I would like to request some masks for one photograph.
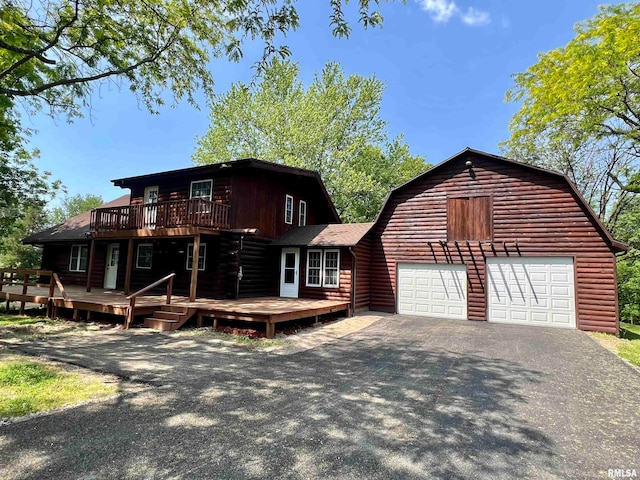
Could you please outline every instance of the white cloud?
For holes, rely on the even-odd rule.
[[[470,6],[467,11],[461,15],[461,20],[466,24],[472,26],[479,26],[488,24],[490,21],[490,17],[488,12],[481,11],[476,9]]]
[[[453,17],[459,17],[462,22],[471,26],[479,26],[488,24],[490,21],[490,16],[488,12],[479,10],[473,7],[469,7],[464,13],[453,0],[417,0],[423,10],[429,14],[432,20],[438,23],[447,23]]]

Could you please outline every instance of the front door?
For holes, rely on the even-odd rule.
[[[157,215],[157,211],[158,193],[159,189],[158,186],[151,186],[145,188],[144,193],[144,213],[143,217],[144,223],[143,227],[146,228],[151,229],[155,228]]]
[[[298,298],[299,274],[299,262],[300,250],[297,248],[286,248],[282,250],[281,265],[281,274],[280,297]]]
[[[116,285],[118,269],[119,255],[119,244],[113,243],[108,245],[107,251],[104,284],[104,289],[115,289]]]

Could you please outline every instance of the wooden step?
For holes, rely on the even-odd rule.
[[[173,320],[155,317],[148,317],[144,319],[144,327],[149,328],[156,329],[162,331],[171,331],[175,330],[179,328],[180,322],[179,320]]]
[[[174,312],[182,314],[187,314],[189,310],[189,308],[185,306],[175,305],[161,305],[161,310],[165,312]]]
[[[153,317],[160,319],[174,320],[177,321],[181,320],[181,317],[186,314],[181,312],[167,311],[160,310],[155,312],[154,311]]]

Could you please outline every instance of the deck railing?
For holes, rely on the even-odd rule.
[[[94,209],[91,213],[91,232],[102,232],[124,230],[164,228],[168,228],[192,226],[216,229],[229,229],[229,205],[203,199],[188,199],[154,203]]]
[[[48,270],[34,269],[10,268],[0,269],[0,292],[4,286],[22,286],[21,293],[16,293],[11,295],[12,300],[20,301],[20,315],[24,315],[25,302],[30,301],[28,294],[29,287],[44,288],[48,288],[48,298],[53,297],[56,283],[53,272]],[[11,300],[7,298],[7,310]],[[48,280],[45,282],[41,281],[44,279]]]
[[[130,301],[124,326],[126,330],[132,325],[134,316],[136,300],[138,297],[143,295],[150,290],[167,281],[166,305],[171,305],[171,300],[175,273],[172,273],[146,286],[125,298]]]

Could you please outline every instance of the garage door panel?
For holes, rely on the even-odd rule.
[[[466,269],[465,265],[419,264],[400,264],[398,266],[398,312],[400,313],[451,318],[462,318],[466,319],[467,313],[466,287],[467,283]]]
[[[568,257],[511,257],[507,258],[488,258],[486,267],[488,288],[487,303],[487,316],[489,321],[496,322],[555,326],[572,328],[576,326],[574,272],[573,259]]]

